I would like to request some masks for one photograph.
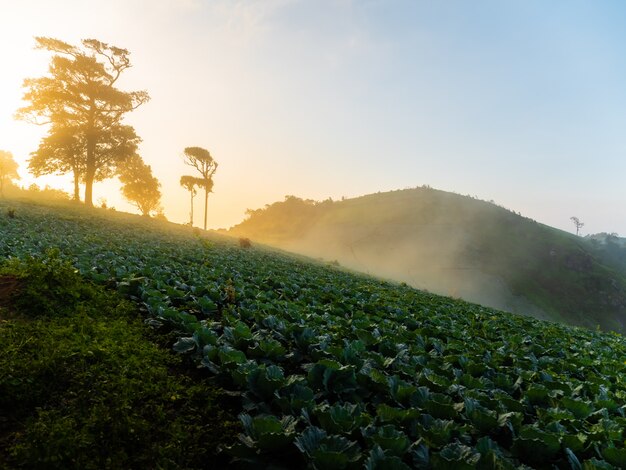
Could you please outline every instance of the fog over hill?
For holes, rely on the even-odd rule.
[[[598,252],[599,244],[541,224],[492,203],[429,188],[429,187],[373,194],[352,199],[318,202],[287,196],[285,200],[248,213],[248,219],[227,231],[231,235],[243,237],[291,251],[339,263],[343,266],[377,276],[407,283],[415,287],[513,312],[576,324],[622,331],[626,314],[626,282],[623,269]]]

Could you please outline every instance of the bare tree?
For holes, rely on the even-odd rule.
[[[576,234],[578,237],[580,229],[585,225],[585,224],[580,221],[577,217],[573,216],[570,219],[574,224],[576,228]]]

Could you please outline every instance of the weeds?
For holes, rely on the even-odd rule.
[[[223,466],[225,462],[216,456],[218,446],[233,440],[239,426],[224,408],[224,397],[202,377],[191,378],[184,362],[146,337],[146,330],[132,305],[100,287],[84,281],[69,264],[53,256],[12,262],[3,269],[3,279],[11,279],[11,300],[3,299],[6,308],[19,312],[20,316],[0,323],[0,417],[0,468],[59,468],[202,468]],[[29,309],[28,298],[37,306]]]

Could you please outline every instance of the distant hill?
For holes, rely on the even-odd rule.
[[[585,239],[541,224],[491,203],[426,187],[374,194],[347,200],[317,202],[289,196],[284,200],[250,212],[246,220],[226,232],[230,235],[244,237],[290,251],[337,262],[346,267],[442,294],[461,298],[495,308],[578,325],[623,331],[626,318],[626,249],[614,240]],[[621,250],[623,257],[616,261],[615,250]]]

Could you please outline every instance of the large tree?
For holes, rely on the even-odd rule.
[[[157,178],[152,175],[151,167],[145,164],[139,155],[133,155],[126,163],[119,173],[119,179],[122,184],[122,194],[127,200],[136,206],[143,215],[148,216],[153,212],[159,212],[161,195],[160,189],[160,184]]]
[[[4,197],[4,185],[5,181],[11,182],[12,180],[19,179],[20,177],[17,171],[19,165],[15,161],[12,154],[8,151],[0,150],[0,196]]]
[[[213,176],[218,166],[208,150],[200,147],[188,147],[184,149],[184,160],[186,164],[193,167],[199,172],[201,176],[198,181],[198,186],[204,189],[205,193],[204,210],[204,231],[207,227],[207,214],[208,194],[212,192],[213,184]]]
[[[93,39],[83,40],[80,46],[74,46],[54,38],[36,37],[36,48],[53,52],[48,76],[26,79],[24,100],[30,104],[18,110],[16,117],[42,125],[50,124],[50,130],[31,160],[29,167],[36,174],[73,171],[76,188],[78,180],[85,182],[85,205],[93,206],[93,183],[113,176],[117,169],[135,154],[140,140],[132,127],[121,123],[125,115],[150,99],[146,91],[125,92],[115,87],[122,73],[131,66],[128,51]]]

